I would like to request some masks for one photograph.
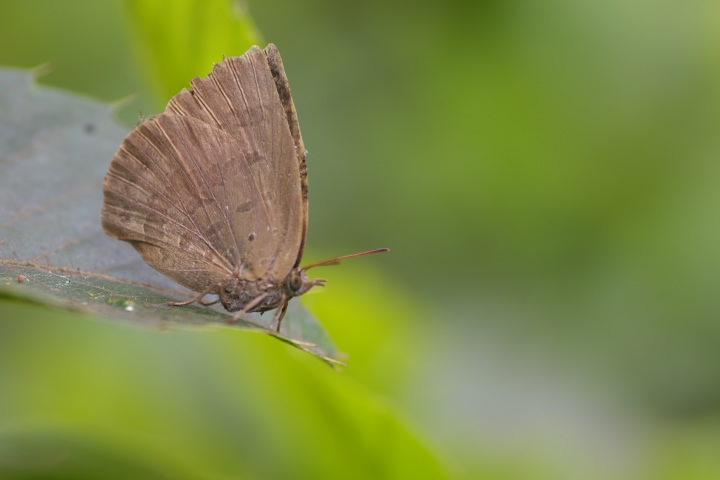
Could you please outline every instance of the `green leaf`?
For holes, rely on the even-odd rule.
[[[62,431],[25,429],[20,431],[0,431],[0,476],[7,479],[39,478],[48,479],[85,479],[102,478],[108,480],[120,480],[132,478],[151,480],[188,479],[195,477],[179,470],[165,471],[168,467],[150,459],[142,459],[140,455],[125,448],[103,444],[102,440],[86,435],[79,435]]]
[[[166,2],[150,2],[143,0],[126,0],[125,4],[131,28],[135,34],[138,52],[144,63],[144,71],[151,72],[151,81],[155,84],[160,107],[164,107],[168,100],[189,84],[190,79],[208,74],[214,64],[221,61],[223,56],[240,56],[253,45],[259,43],[259,35],[249,18],[242,12],[237,4],[229,0],[175,0],[170,7]]]
[[[14,286],[6,294],[122,320],[152,326],[168,323],[194,327],[207,324],[258,330],[268,323],[255,314],[250,322],[240,322],[229,326],[227,312],[205,308],[171,308],[166,303],[192,298],[193,292],[184,291],[144,263],[130,245],[107,237],[101,229],[102,180],[110,160],[127,130],[113,121],[111,108],[107,105],[48,89],[32,87],[29,73],[0,70],[0,216],[0,286]],[[301,308],[298,302],[294,302],[283,324],[283,335],[273,335],[329,362],[337,352],[315,319]]]
[[[116,468],[124,472],[148,471],[147,476],[126,478],[287,478],[347,479],[448,478],[437,458],[387,401],[302,353],[265,336],[252,336],[240,331],[206,329],[203,333],[182,329],[172,332],[131,328],[111,322],[92,322],[75,313],[0,297],[0,389],[3,393],[0,412],[0,478],[115,478],[93,472]],[[41,476],[36,469],[46,467]]]

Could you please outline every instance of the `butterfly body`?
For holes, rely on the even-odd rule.
[[[256,306],[246,311],[251,312],[262,312],[278,308],[295,296],[300,296],[316,285],[321,285],[325,282],[320,279],[313,280],[309,279],[306,272],[301,269],[295,269],[284,279],[276,279],[272,278],[255,281],[248,281],[238,276],[233,276],[219,291],[220,300],[226,310],[230,312],[242,311],[255,299],[263,297],[262,301]]]

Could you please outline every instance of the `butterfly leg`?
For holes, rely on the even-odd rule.
[[[197,296],[192,298],[189,300],[182,302],[169,302],[169,306],[186,306],[196,302],[200,303],[204,305],[211,305],[218,302],[219,300],[210,303],[206,303],[202,301],[203,297],[219,287],[217,285],[213,285],[201,293]]]
[[[218,296],[218,299],[211,301],[198,300],[198,304],[199,303],[205,306],[211,306],[216,304],[220,302],[221,300]]]
[[[279,334],[281,323],[287,311],[289,302],[286,301],[282,307],[277,309],[273,319],[270,324],[270,330],[277,319],[277,324],[274,330]]]
[[[269,293],[263,293],[247,303],[243,309],[232,317],[229,321],[229,323],[234,323],[238,321],[242,316],[251,311],[260,304],[268,297]]]
[[[269,331],[270,335],[277,336],[293,344],[299,348],[315,354],[318,353],[312,349],[317,347],[317,344],[310,342],[303,341],[286,337],[280,334],[280,326],[288,308],[289,301],[285,301],[284,305],[280,308],[277,309],[272,322],[271,322]],[[273,332],[272,326],[277,318],[277,325]]]

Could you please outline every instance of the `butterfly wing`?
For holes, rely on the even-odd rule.
[[[295,148],[300,178],[302,212],[301,216],[302,230],[300,236],[300,242],[293,267],[299,267],[303,254],[307,235],[308,215],[308,188],[306,158],[307,153],[301,136],[297,114],[292,97],[289,84],[279,52],[274,44],[269,44],[264,51],[267,57],[268,64],[272,73],[280,99],[284,109]]]
[[[259,207],[267,216],[271,237],[255,243],[247,252],[249,261],[257,271],[276,279],[283,279],[300,262],[305,242],[307,226],[307,173],[305,161],[305,152],[288,83],[279,53],[271,43],[264,51],[255,46],[243,56],[228,58],[216,66],[208,78],[197,78],[191,82],[192,90],[182,92],[172,99],[165,112],[192,117],[228,132],[247,148],[247,163],[259,192]]]
[[[256,193],[241,153],[243,149],[232,136],[218,129],[194,119],[160,114],[137,127],[125,140],[113,160],[104,183],[103,227],[108,234],[131,243],[152,267],[181,284],[196,291],[202,291],[227,279],[238,265],[242,264],[241,249],[246,247],[235,221],[238,217],[248,226],[262,224],[266,219],[248,206]]]
[[[292,101],[283,98],[265,52],[254,46],[246,55],[223,60],[206,79],[194,79],[191,91],[185,90],[172,99],[164,113],[138,126],[126,139],[113,160],[104,185],[103,226],[108,234],[131,243],[151,266],[181,284],[197,292],[225,282],[233,272],[248,281],[265,277],[284,278],[299,261],[304,243],[307,221],[307,186],[304,160],[305,154],[296,119],[292,128],[289,122]]]

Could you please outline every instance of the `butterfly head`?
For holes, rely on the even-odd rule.
[[[285,289],[288,297],[301,296],[313,287],[317,285],[321,286],[325,286],[326,279],[310,279],[304,269],[299,269],[295,268],[287,278]]]

